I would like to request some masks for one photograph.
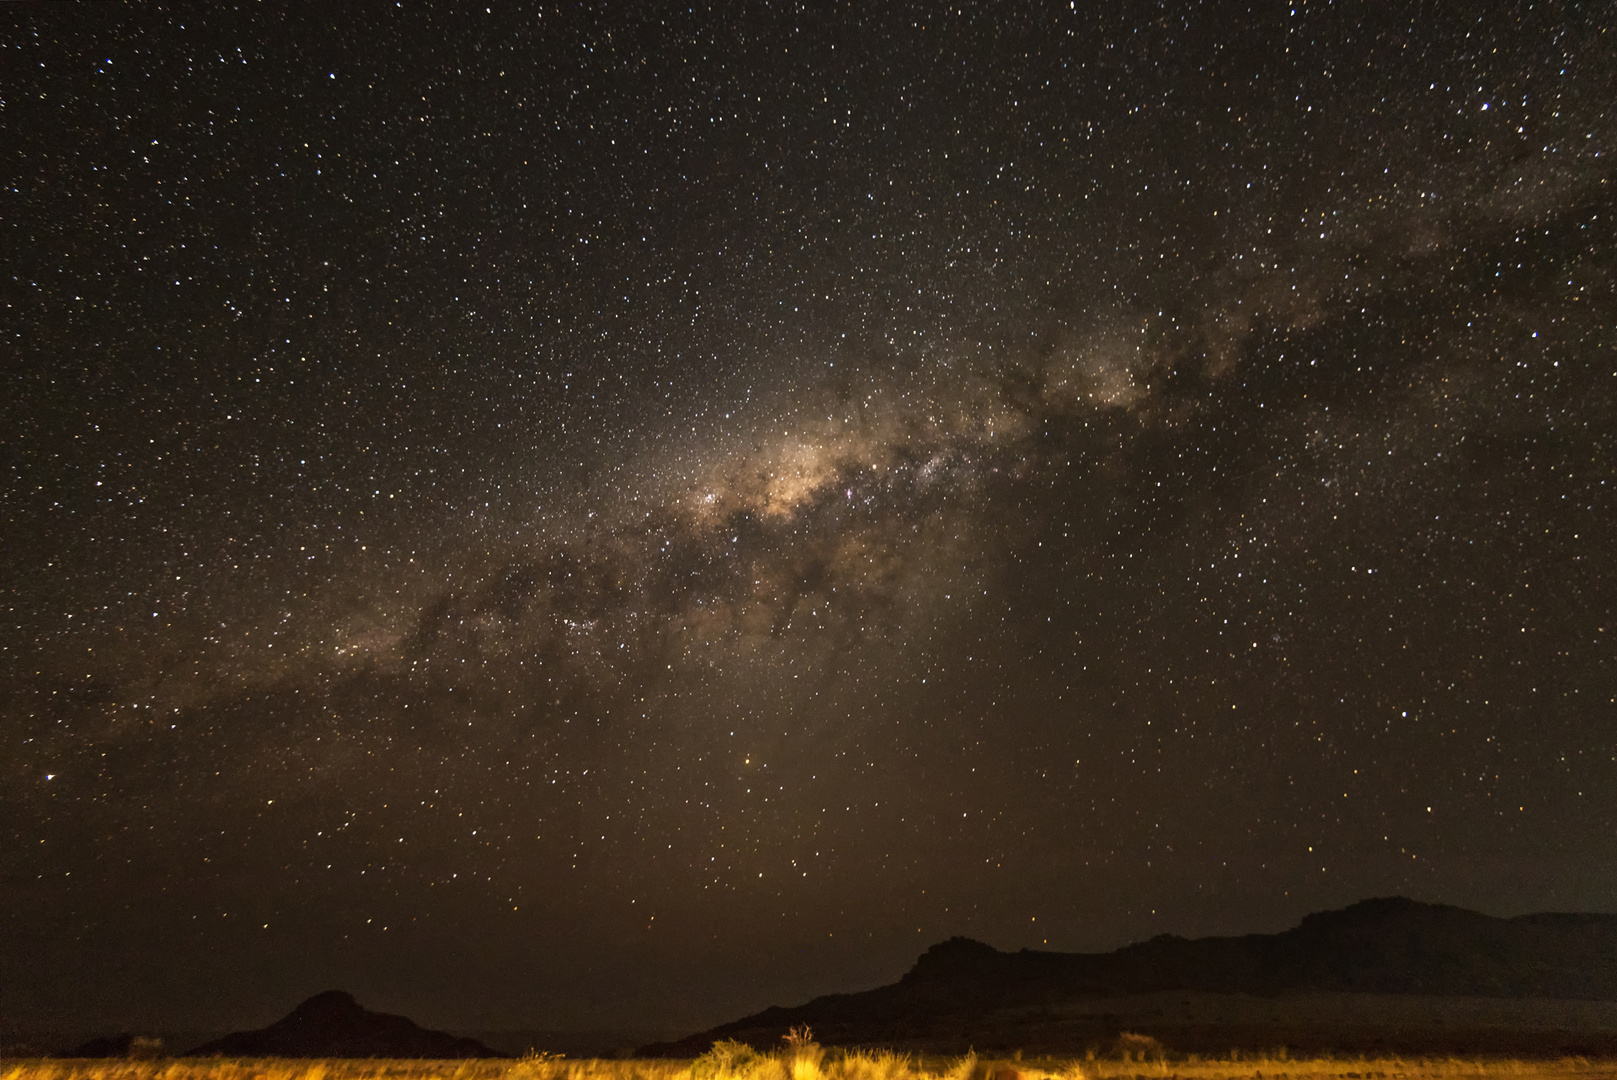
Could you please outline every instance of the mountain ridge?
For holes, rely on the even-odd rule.
[[[860,992],[824,995],[796,1007],[776,1006],[676,1041],[641,1047],[644,1056],[691,1056],[722,1038],[773,1042],[790,1027],[809,1024],[828,1042],[914,1044],[929,1032],[959,1029],[962,1022],[1009,1010],[1044,1010],[1075,1000],[1168,992],[1275,996],[1317,993],[1617,1001],[1617,914],[1541,913],[1502,919],[1454,906],[1424,903],[1404,897],[1383,897],[1305,916],[1294,928],[1276,933],[1190,939],[1166,933],[1104,953],[1068,953],[1025,949],[1008,953],[969,938],[955,937],[931,946],[897,982]]]

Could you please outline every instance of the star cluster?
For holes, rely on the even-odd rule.
[[[694,1026],[769,1004],[892,978],[932,940],[963,932],[1003,947],[1102,948],[1151,934],[1277,929],[1309,909],[1395,892],[1503,912],[1608,907],[1614,880],[1613,433],[1617,428],[1611,32],[1577,7],[1492,3],[1449,12],[1310,3],[800,7],[362,6],[337,12],[41,6],[10,13],[0,39],[8,170],[0,193],[6,356],[4,727],[0,730],[8,1009],[22,1027],[240,1026],[328,984],[442,1027]]]

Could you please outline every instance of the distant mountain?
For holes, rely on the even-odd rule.
[[[361,1007],[349,993],[334,990],[321,993],[300,1004],[288,1016],[261,1030],[233,1033],[190,1050],[188,1056],[395,1058],[441,1059],[504,1057],[475,1039],[457,1037],[444,1032],[424,1029],[405,1017],[371,1012]]]
[[[644,1056],[688,1056],[704,1052],[716,1039],[733,1038],[760,1046],[773,1044],[792,1026],[810,1024],[825,1043],[936,1046],[991,1014],[1032,1031],[1035,1016],[1047,1034],[1059,1017],[1075,1014],[1060,1005],[1086,999],[1161,994],[1268,995],[1414,995],[1425,999],[1458,997],[1617,1000],[1617,916],[1602,914],[1538,914],[1502,919],[1459,908],[1395,897],[1362,901],[1344,909],[1307,915],[1296,928],[1280,933],[1189,940],[1166,934],[1104,954],[1077,954],[1024,950],[1010,954],[961,936],[932,946],[897,983],[858,993],[828,995],[794,1008],[776,1007],[674,1042],[642,1047]]]

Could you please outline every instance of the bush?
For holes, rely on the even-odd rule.
[[[1151,1036],[1125,1031],[1118,1035],[1115,1045],[1116,1052],[1125,1061],[1163,1061],[1167,1050],[1160,1041]]]
[[[165,1047],[162,1038],[136,1035],[130,1039],[127,1051],[127,1057],[138,1060],[155,1060],[165,1056]]]
[[[733,1077],[749,1077],[774,1063],[768,1056],[760,1054],[751,1046],[735,1040],[726,1039],[715,1042],[709,1051],[693,1062],[690,1072],[691,1080],[729,1080]]]

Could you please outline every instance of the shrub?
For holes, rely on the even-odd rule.
[[[690,1071],[691,1080],[730,1080],[736,1078],[746,1080],[762,1072],[771,1071],[769,1067],[777,1064],[770,1057],[760,1054],[751,1046],[735,1040],[727,1039],[715,1042],[709,1051],[693,1062]]]
[[[1125,1061],[1140,1060],[1163,1061],[1166,1051],[1162,1043],[1154,1037],[1137,1033],[1124,1031],[1118,1035],[1115,1045],[1116,1052]]]
[[[161,1038],[136,1035],[130,1039],[127,1051],[127,1057],[138,1060],[154,1060],[165,1056],[164,1042]]]

